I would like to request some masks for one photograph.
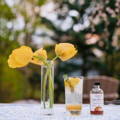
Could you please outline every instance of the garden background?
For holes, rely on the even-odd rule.
[[[78,75],[89,76],[104,75],[113,77],[120,80],[120,6],[120,0],[0,0],[0,102],[13,102],[19,100],[25,99],[29,99],[40,100],[40,66],[36,66],[31,64],[25,68],[17,69],[12,69],[8,67],[7,61],[8,57],[12,50],[22,45],[26,45],[32,47],[33,50],[43,47],[47,49],[49,55],[49,59],[55,56],[54,50],[54,46],[56,43],[65,42],[73,43],[79,51],[76,57],[66,62],[56,61],[55,66],[55,101],[60,103],[64,102],[64,89],[63,74],[73,75],[80,76]]]

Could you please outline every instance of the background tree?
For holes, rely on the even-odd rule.
[[[40,83],[40,79],[33,79],[33,76],[37,76],[32,74],[34,70],[35,69],[37,73],[38,69],[34,68],[35,67],[29,66],[29,67],[17,70],[10,69],[7,64],[7,60],[9,55],[13,49],[18,47],[21,45],[28,45],[32,47],[33,49],[37,49],[34,43],[33,42],[33,37],[35,34],[36,29],[40,26],[41,26],[40,19],[40,6],[46,2],[45,0],[36,0],[38,1],[33,0],[29,0],[11,1],[10,3],[6,0],[0,0],[0,48],[0,68],[1,66],[0,73],[0,77],[0,102],[10,102],[18,99],[29,98],[33,97],[36,98],[34,91],[39,87],[36,87],[36,85],[39,81]],[[41,92],[37,93],[37,99],[40,93]],[[40,76],[36,78],[40,78]]]
[[[0,3],[0,34],[0,77],[0,91],[1,97],[0,102],[4,102],[13,101],[15,97],[15,99],[19,99],[23,97],[24,96],[23,93],[24,90],[23,83],[19,81],[23,80],[24,82],[24,79],[21,74],[21,73],[16,70],[11,71],[8,67],[6,63],[8,55],[12,49],[13,49],[18,46],[18,42],[13,40],[13,36],[14,32],[12,31],[12,27],[10,30],[6,25],[7,23],[12,20],[15,19],[15,15],[13,13],[11,9],[5,2],[6,1],[1,0]],[[19,87],[16,86],[19,84]]]
[[[113,76],[120,79],[120,73],[119,75],[120,67],[119,61],[120,59],[120,48],[119,50],[120,42],[120,0],[57,0],[23,0],[15,1],[11,4],[6,1],[8,0],[0,0],[0,63],[1,67],[0,72],[1,77],[0,80],[0,91],[1,97],[0,102],[9,102],[14,100],[21,99],[30,98],[39,99],[40,89],[39,85],[40,81],[40,68],[35,66],[31,65],[22,69],[16,70],[9,69],[7,65],[7,60],[8,56],[13,49],[21,45],[27,45],[31,46],[34,50],[37,48],[44,47],[48,50],[49,58],[54,57],[54,47],[51,45],[47,45],[50,43],[69,42],[75,44],[78,50],[78,54],[75,58],[63,63],[64,62],[57,61],[55,69],[55,91],[57,95],[55,100],[58,102],[63,102],[64,90],[63,84],[64,86],[62,75],[65,73],[69,75],[82,75],[86,76],[95,75],[106,75]],[[54,10],[46,14],[45,13],[46,10],[52,6],[54,6]],[[47,6],[48,8],[44,7]]]
[[[63,73],[66,73],[72,75],[80,75],[80,74],[85,76],[94,75],[107,75],[115,77],[120,78],[120,74],[119,73],[120,67],[119,62],[120,58],[119,54],[120,54],[120,9],[120,0],[66,0],[62,0],[62,1],[55,3],[55,7],[54,11],[49,15],[55,14],[55,20],[51,19],[51,17],[47,16],[43,16],[42,21],[46,26],[54,32],[54,36],[50,36],[56,43],[63,42],[69,42],[75,44],[78,50],[78,55],[79,56],[74,59],[64,63],[59,62],[56,77],[56,82],[63,82],[62,77]],[[59,86],[58,90],[63,91],[63,86]],[[62,85],[64,84],[59,84]]]

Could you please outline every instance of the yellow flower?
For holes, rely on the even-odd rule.
[[[73,44],[67,43],[59,43],[61,44],[56,44],[55,49],[56,55],[63,61],[65,61],[73,57],[77,52],[77,51]]]
[[[32,60],[31,59],[31,63],[39,65],[43,65],[43,61],[42,61],[37,58],[34,57],[40,57],[45,60],[47,60],[47,54],[46,49],[45,51],[42,47],[41,49],[38,49],[38,50],[34,52],[33,56],[34,56]]]
[[[21,47],[16,49],[11,52],[13,53],[9,56],[8,63],[9,67],[14,68],[18,68],[26,66],[31,60],[33,56],[33,53],[31,48],[26,46],[21,46]]]

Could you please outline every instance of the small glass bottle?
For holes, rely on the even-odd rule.
[[[102,89],[100,88],[100,84],[101,83],[98,82],[94,83],[92,90],[90,92],[90,113],[94,115],[102,115],[103,113],[104,99],[104,93]]]

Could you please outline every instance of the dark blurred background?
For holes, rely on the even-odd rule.
[[[62,76],[65,74],[77,76],[82,75],[88,78],[91,77],[105,75],[103,76],[107,76],[120,80],[120,0],[0,0],[0,102],[13,102],[19,100],[26,100],[30,99],[39,100],[40,98],[40,66],[30,65],[24,68],[18,69],[9,69],[7,62],[8,57],[12,50],[22,45],[26,45],[30,46],[34,50],[39,48],[44,47],[48,52],[49,59],[55,56],[54,50],[54,46],[56,43],[65,42],[73,43],[78,50],[78,55],[74,58],[68,61],[64,62],[57,60],[55,64],[55,102],[60,103],[64,103],[64,85]],[[117,94],[120,95],[120,90],[117,88]],[[118,97],[115,99],[119,99],[119,95]]]

